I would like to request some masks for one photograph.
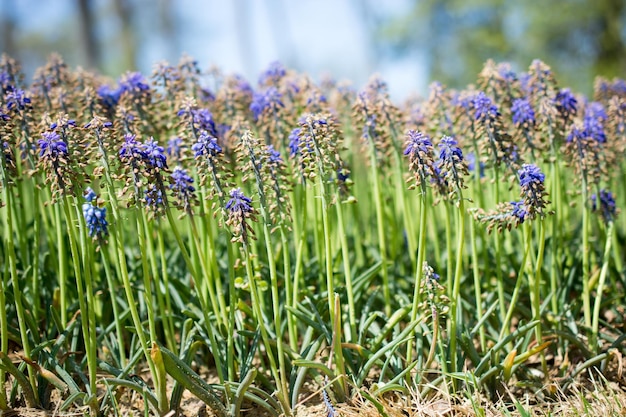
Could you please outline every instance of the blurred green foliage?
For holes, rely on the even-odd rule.
[[[425,49],[431,78],[443,82],[452,87],[460,87],[474,79],[486,60],[491,58],[497,61],[510,61],[519,70],[527,68],[531,61],[536,58],[552,63],[561,83],[590,94],[593,78],[597,75],[608,77],[624,76],[626,71],[626,3],[622,0],[536,0],[518,1],[496,0],[424,0],[415,2],[411,12],[405,16],[387,21],[379,26],[381,42],[389,42],[394,53],[403,54],[408,51]]]

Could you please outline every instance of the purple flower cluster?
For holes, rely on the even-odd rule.
[[[187,116],[191,117],[194,128],[200,131],[206,131],[211,135],[217,137],[218,133],[214,119],[212,113],[207,109],[201,108],[199,109],[187,106],[177,112],[178,117]]]
[[[520,217],[521,213],[525,213],[523,217],[531,220],[535,218],[537,214],[544,216],[543,210],[547,203],[545,200],[545,176],[535,164],[523,164],[518,171],[519,183],[520,183],[521,193],[523,207],[519,206],[517,208],[518,217]]]
[[[448,162],[453,165],[456,165],[458,162],[463,161],[463,155],[462,151],[458,146],[457,141],[453,138],[449,136],[443,136],[439,145],[439,160],[444,163]]]
[[[191,208],[191,204],[194,198],[195,189],[193,185],[192,185],[194,181],[183,168],[178,166],[174,168],[171,177],[170,189],[172,190],[173,197],[177,200],[179,204],[185,211],[189,212]]]
[[[593,102],[588,104],[587,108],[585,110],[585,114],[583,120],[583,129],[584,127],[583,135],[592,139],[600,143],[605,143],[607,139],[603,123],[608,118],[605,110],[601,103]]]
[[[572,115],[576,114],[577,108],[577,101],[575,97],[571,92],[569,88],[564,88],[559,91],[556,95],[555,100],[556,107],[560,114],[566,118]]]
[[[106,219],[106,207],[101,207],[97,206],[97,195],[89,186],[85,191],[84,197],[87,202],[84,203],[82,207],[83,214],[88,230],[89,236],[95,239],[100,239],[104,237],[108,234],[108,223]]]
[[[39,151],[39,156],[42,158],[56,159],[60,157],[64,157],[68,155],[68,150],[67,145],[61,138],[59,134],[53,131],[48,132],[44,132],[42,135],[42,139],[38,139]]]
[[[21,112],[22,111],[29,107],[31,103],[31,98],[27,97],[25,91],[20,89],[12,89],[6,96],[6,106],[9,111],[13,110]]]
[[[429,137],[418,131],[411,130],[407,134],[406,146],[403,153],[405,156],[410,155],[419,154],[417,153],[429,154],[432,150],[433,145]]]
[[[599,211],[601,216],[606,223],[612,222],[618,214],[618,211],[615,200],[614,195],[608,190],[602,189],[599,193],[599,197],[595,194],[591,195],[592,211]]]
[[[525,125],[523,124],[532,125],[535,123],[535,113],[529,101],[525,99],[520,98],[513,101],[511,109],[512,113],[512,119],[514,124],[518,126]]]
[[[479,92],[473,99],[473,104],[475,111],[475,119],[480,121],[485,122],[489,120],[494,120],[499,114],[497,106],[493,103],[491,99],[483,92]]]
[[[120,158],[124,161],[134,161],[138,162],[144,159],[145,157],[141,142],[136,139],[136,135],[130,134],[125,134],[123,143],[119,152]]]
[[[252,200],[244,195],[240,188],[237,188],[230,191],[230,198],[227,203],[225,208],[232,213],[237,213],[235,212],[244,213],[248,213],[252,212]]]
[[[286,70],[284,66],[279,61],[275,61],[270,63],[269,67],[262,73],[259,79],[259,84],[262,85],[275,84],[279,82],[281,78],[283,78],[286,74]]]
[[[259,92],[255,92],[253,96],[252,102],[250,105],[250,109],[252,112],[255,120],[258,120],[265,110],[270,108],[276,109],[284,107],[282,100],[282,96],[278,90],[274,87],[269,87],[268,89]]]
[[[143,155],[145,160],[149,166],[149,167],[161,169],[167,169],[167,158],[164,151],[163,147],[158,145],[158,144],[153,138],[149,138],[142,146]]]
[[[202,132],[199,137],[197,142],[193,144],[191,148],[194,153],[195,159],[203,156],[214,156],[217,154],[222,152],[222,149],[219,145],[216,137],[210,135],[206,132]]]

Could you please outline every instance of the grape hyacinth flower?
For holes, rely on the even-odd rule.
[[[150,87],[147,83],[143,75],[139,72],[128,72],[121,78],[119,90],[122,94],[128,92],[135,96],[141,95],[144,92],[149,91]]]
[[[191,148],[194,153],[195,159],[203,156],[214,156],[217,154],[222,152],[222,149],[217,142],[217,138],[210,135],[207,131],[201,132],[197,142],[193,144]]]
[[[172,195],[178,206],[186,213],[191,214],[192,205],[195,199],[195,189],[193,185],[194,180],[187,174],[186,170],[179,166],[176,166],[171,175],[170,186],[169,186],[172,191]]]
[[[299,151],[299,143],[301,131],[301,127],[300,129],[299,127],[292,130],[288,137],[289,141],[290,157],[294,158],[298,155]]]
[[[474,98],[473,103],[475,111],[475,119],[484,122],[496,119],[499,115],[498,109],[496,105],[492,101],[484,92],[479,92]]]
[[[161,190],[153,184],[148,185],[148,190],[145,190],[144,193],[146,207],[155,213],[159,213],[165,209],[165,203],[163,194]]]
[[[24,110],[31,105],[31,98],[27,97],[25,91],[20,89],[12,89],[6,96],[6,106],[9,111],[14,110],[20,112]]]
[[[525,125],[533,125],[535,122],[535,113],[530,103],[527,99],[521,99],[521,98],[513,101],[512,107],[511,107],[513,123],[518,126]]]
[[[235,188],[230,191],[230,198],[225,207],[228,213],[227,224],[233,228],[233,236],[232,241],[234,242],[238,241],[247,245],[249,237],[255,239],[254,231],[252,227],[248,222],[249,220],[256,221],[256,211],[252,205],[252,200],[244,195],[240,188]]]
[[[63,141],[58,133],[52,131],[50,132],[44,132],[42,135],[42,139],[38,140],[39,150],[39,156],[44,159],[55,160],[68,156],[68,151],[67,144]]]
[[[511,215],[516,219],[516,223],[519,224],[523,223],[529,214],[523,201],[510,201],[511,209]]]
[[[464,176],[469,174],[467,164],[463,157],[462,151],[458,146],[457,141],[453,138],[449,136],[443,136],[439,145],[439,159],[437,162],[437,167],[440,171],[440,180],[447,185],[447,196],[443,196],[451,199],[455,195],[460,198],[460,190],[464,188]]]
[[[100,86],[97,90],[97,94],[99,98],[101,104],[106,108],[110,110],[114,109],[117,105],[119,101],[122,92],[120,88],[114,89],[109,86],[105,84]]]
[[[420,187],[424,188],[427,183],[427,179],[436,176],[433,155],[433,145],[429,137],[418,131],[408,130],[406,137],[406,146],[403,154],[409,157],[409,169],[414,175],[415,183],[410,185],[409,189]]]
[[[137,162],[143,160],[145,157],[145,153],[143,149],[142,144],[136,139],[136,135],[132,134],[124,134],[124,141],[119,152],[120,159],[123,161],[132,161]]]
[[[571,92],[569,88],[563,88],[557,93],[555,98],[556,106],[557,110],[566,121],[572,116],[576,114],[577,110],[577,101],[575,97]]]
[[[605,223],[609,223],[613,221],[619,212],[616,205],[615,198],[612,192],[608,190],[602,189],[599,193],[599,197],[595,194],[591,195],[592,209],[593,212],[599,212],[600,215]]]
[[[261,92],[255,92],[253,98],[252,102],[250,105],[250,109],[252,112],[255,120],[258,120],[264,112],[268,109],[276,109],[285,107],[282,101],[282,96],[278,90],[274,87],[271,87],[266,90]]]
[[[587,108],[585,110],[585,114],[583,120],[584,135],[600,143],[606,143],[607,139],[603,123],[607,118],[607,114],[602,104],[597,102],[593,102],[588,104]]]
[[[168,141],[168,145],[166,149],[166,154],[172,159],[176,160],[180,160],[182,156],[182,150],[183,140],[179,137],[173,137]]]
[[[97,195],[89,186],[84,193],[85,202],[82,207],[83,214],[88,230],[89,236],[96,240],[102,240],[108,233],[108,223],[106,219],[106,207],[99,207],[97,203]]]
[[[546,195],[544,181],[545,183],[545,176],[535,164],[523,164],[521,168],[518,172],[522,200],[525,208],[528,214],[526,218],[532,220],[538,215],[542,217],[546,214],[543,211],[548,202],[544,199]]]
[[[276,85],[286,74],[286,70],[284,66],[279,61],[275,61],[270,63],[268,68],[262,73],[259,79],[259,85]]]
[[[158,144],[152,137],[144,143],[142,147],[144,157],[149,167],[159,169],[167,169],[167,158],[164,151],[163,147],[158,145]]]

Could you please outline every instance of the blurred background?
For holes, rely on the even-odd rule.
[[[429,82],[437,80],[451,87],[463,87],[474,79],[488,58],[511,62],[516,70],[526,70],[533,59],[541,59],[553,68],[561,85],[590,94],[595,75],[626,77],[626,0],[620,0],[203,0],[0,0],[0,50],[18,59],[29,77],[51,52],[59,52],[68,64],[93,69],[115,78],[127,70],[138,70],[148,75],[157,61],[166,60],[176,64],[183,51],[196,58],[203,70],[215,65],[227,73],[236,72],[254,82],[271,61],[279,60],[288,67],[307,72],[316,79],[328,73],[337,79],[350,79],[356,88],[361,88],[372,73],[380,73],[388,83],[393,97],[401,99],[414,92],[425,96]]]

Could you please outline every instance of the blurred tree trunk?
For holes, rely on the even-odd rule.
[[[177,24],[175,17],[174,3],[170,0],[161,0],[159,3],[159,15],[161,22],[161,35],[164,42],[167,46],[168,50],[167,55],[168,53],[169,60],[176,60],[181,52],[178,47],[179,41],[178,37]]]
[[[121,23],[122,28],[121,32],[122,58],[121,68],[137,70],[136,51],[136,44],[135,33],[133,29],[133,17],[134,11],[130,1],[128,0],[114,0],[115,12],[116,12]]]
[[[81,29],[81,41],[83,45],[84,55],[86,59],[86,63],[89,68],[100,68],[100,63],[99,56],[100,58],[99,47],[95,33],[95,24],[91,8],[92,4],[92,0],[77,0],[79,12]]]
[[[595,74],[604,74],[609,77],[614,76],[622,76],[626,71],[626,46],[621,36],[622,22],[626,8],[624,0],[602,0],[598,3],[603,13],[600,14],[598,23],[600,32],[598,43],[598,48],[597,61],[595,65]]]
[[[10,0],[4,0],[2,3],[2,11],[0,14],[0,35],[1,39],[0,48],[0,52],[5,52],[10,56],[16,59],[18,59],[14,36],[15,32],[15,25],[12,1]]]
[[[249,79],[258,73],[256,54],[254,49],[251,28],[252,30],[252,21],[250,13],[251,9],[250,3],[246,0],[236,0],[233,2],[235,19],[234,26],[236,29],[239,51],[245,74]]]

